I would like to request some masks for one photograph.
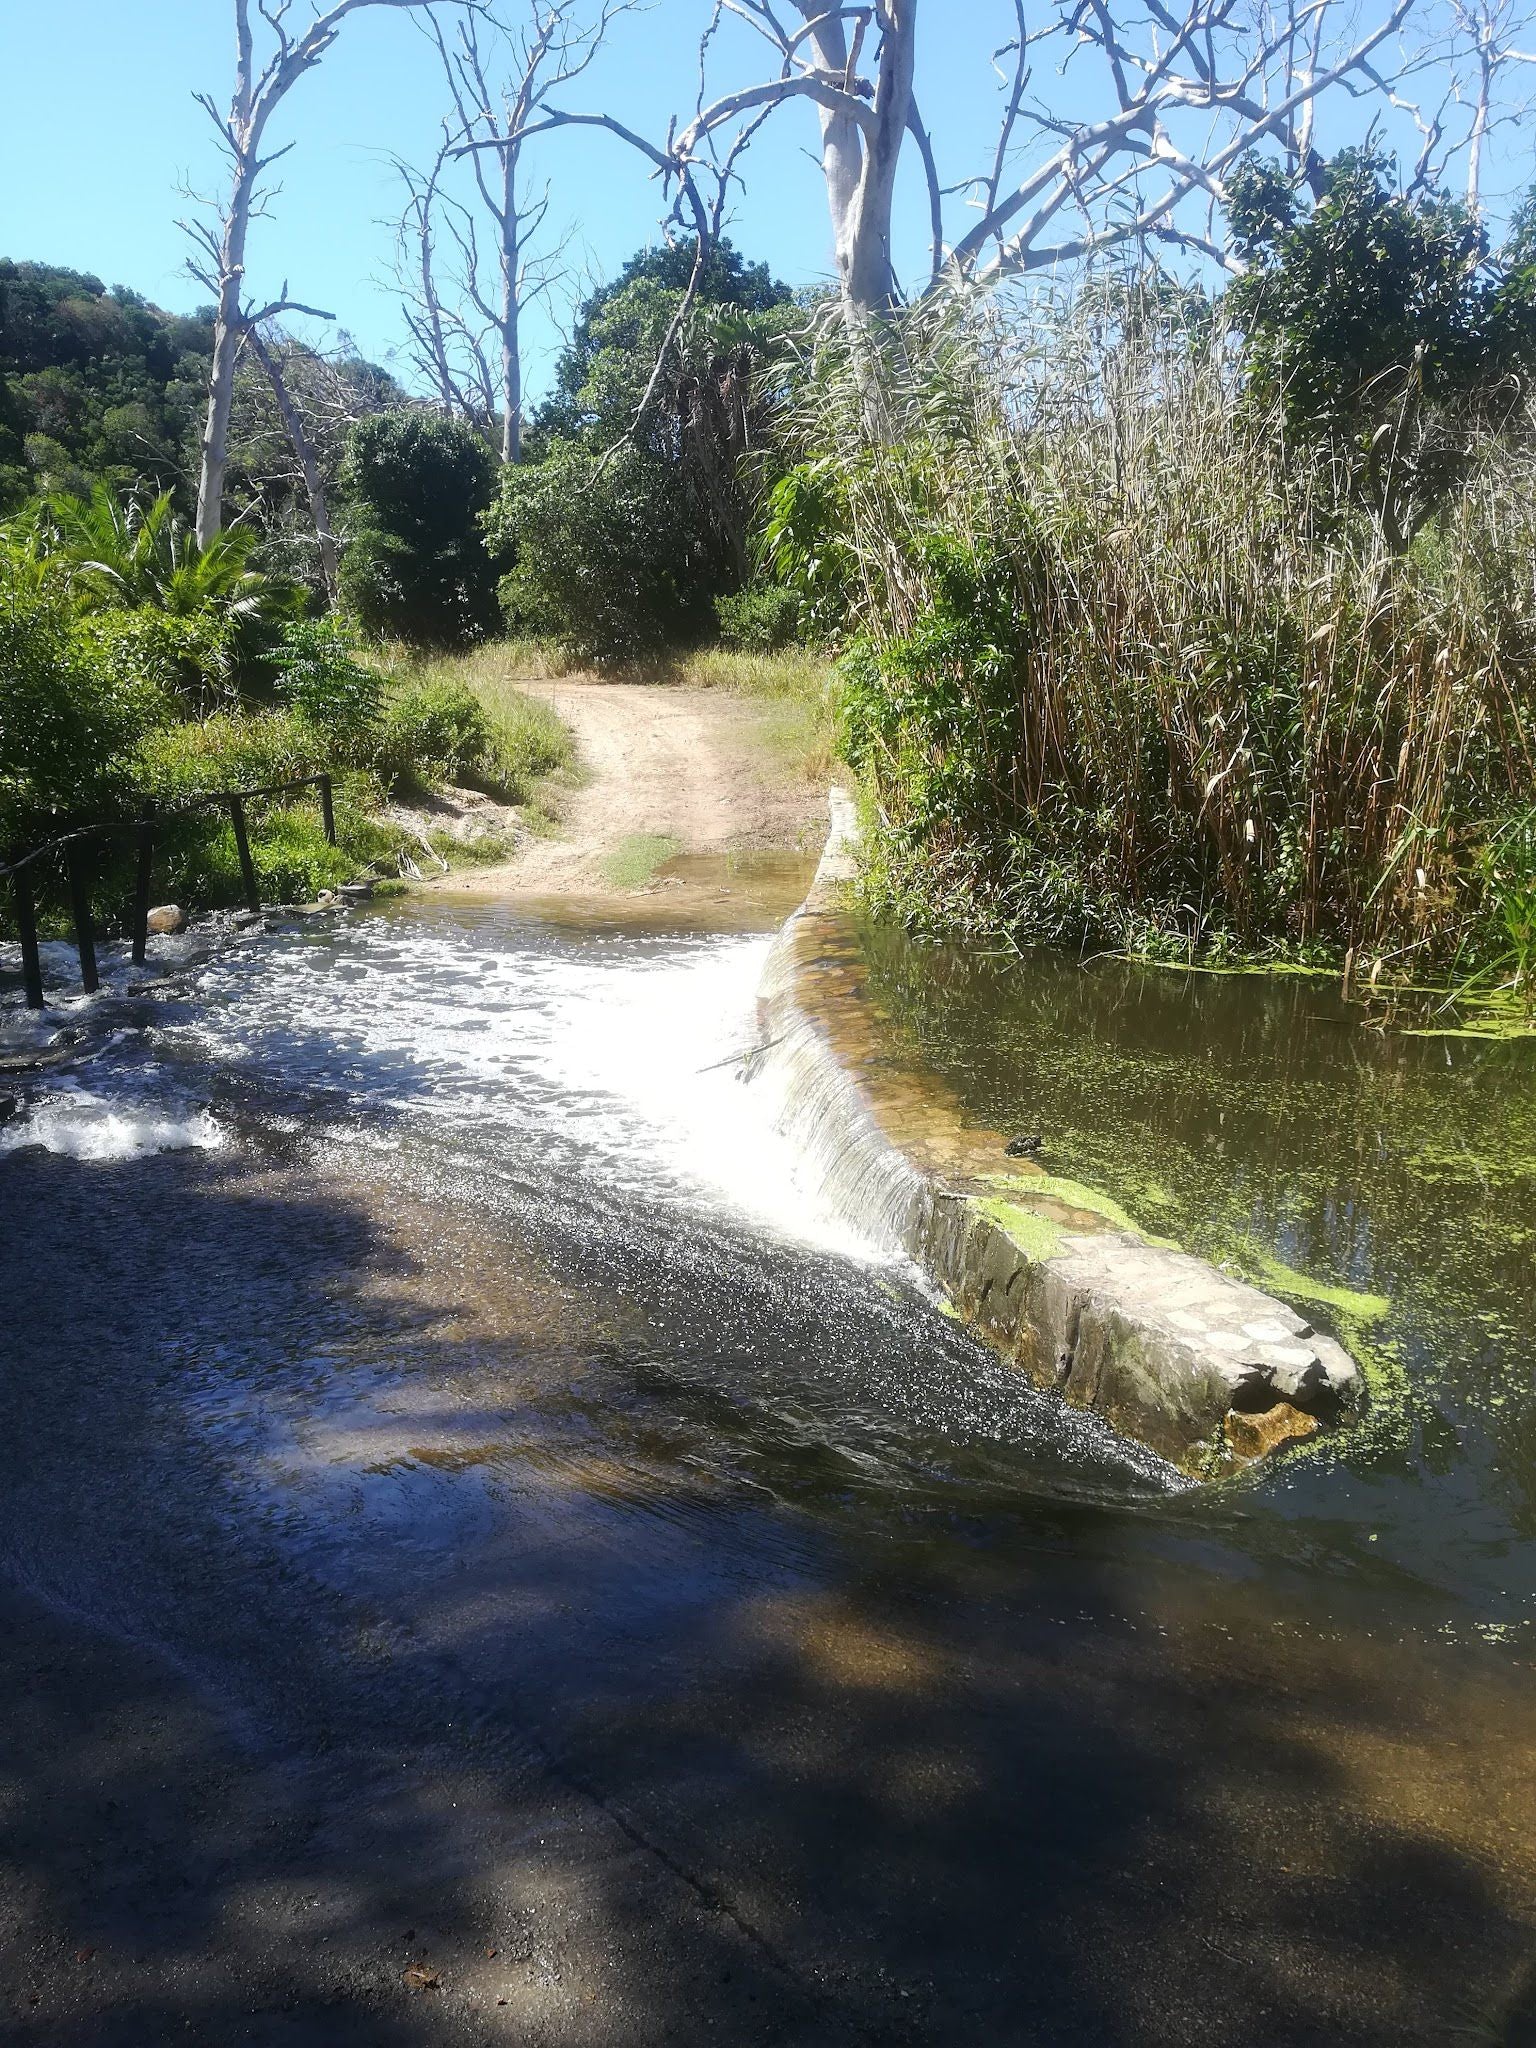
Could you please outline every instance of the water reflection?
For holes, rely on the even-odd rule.
[[[978,1123],[1043,1132],[1047,1167],[1108,1190],[1148,1229],[1248,1271],[1341,1330],[1377,1367],[1378,1410],[1369,1428],[1289,1464],[1263,1489],[1275,1512],[1312,1521],[1472,1603],[1481,1624],[1526,1623],[1536,1563],[1536,1046],[1367,1032],[1327,985],[1306,978],[1185,976],[1103,960],[1086,968],[1055,955],[1005,960],[911,945],[890,933],[865,932],[870,991],[908,1057],[943,1077]]]
[[[424,904],[232,946],[169,996],[119,1001],[90,1084],[104,1099],[213,1117],[225,1144],[104,1162],[20,1146],[0,1162],[9,1231],[0,1258],[13,1342],[0,1386],[0,1545],[28,1582],[179,1659],[240,1705],[280,1756],[378,1753],[429,1739],[493,1761],[514,1816],[529,1757],[623,1825],[627,1855],[655,1844],[713,1924],[745,1928],[811,2014],[778,2038],[916,2040],[1394,2042],[1529,2024],[1536,1727],[1525,1626],[1520,1361],[1464,1326],[1442,1272],[1515,1327],[1531,1300],[1517,1246],[1475,1265],[1454,1202],[1475,1205],[1479,1228],[1530,1192],[1518,1169],[1524,1107],[1496,1102],[1500,1070],[1430,1046],[1361,1045],[1312,992],[1009,972],[872,941],[870,984],[889,1012],[893,1058],[942,1066],[982,1122],[1042,1129],[1051,1162],[1213,1249],[1240,1235],[1326,1280],[1391,1296],[1386,1328],[1427,1390],[1409,1424],[1230,1489],[1176,1490],[1158,1464],[1036,1393],[810,1203],[736,1073],[765,936],[662,920]],[[698,2039],[676,1999],[637,2039]],[[402,1866],[442,1836],[422,1818]]]

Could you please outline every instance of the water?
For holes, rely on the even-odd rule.
[[[1109,1192],[1148,1230],[1243,1267],[1331,1324],[1372,1363],[1377,1407],[1369,1424],[1283,1466],[1259,1489],[1267,1512],[1326,1535],[1343,1568],[1391,1563],[1443,1605],[1442,1628],[1511,1637],[1529,1632],[1536,1588],[1536,1043],[1369,1032],[1328,983],[1300,977],[1182,975],[1105,960],[1085,968],[1058,955],[990,960],[865,932],[872,991],[900,1044],[952,1087],[977,1123],[1042,1135],[1044,1165]]]
[[[1301,1272],[1392,1301],[1368,1329],[1387,1391],[1368,1430],[1225,1487],[1193,1490],[1157,1460],[1029,1388],[820,1201],[738,1061],[756,1039],[753,988],[799,869],[743,903],[646,902],[637,915],[420,900],[170,955],[172,987],[144,996],[114,957],[102,996],[6,1028],[17,1043],[75,1030],[81,1062],[15,1083],[24,1105],[0,1130],[9,1371],[0,1378],[0,1552],[23,1583],[178,1661],[263,1743],[359,1752],[417,1724],[554,1762],[872,2040],[1190,2042],[1529,2039],[1536,1888],[1536,1697],[1531,1686],[1530,1099],[1517,1052],[1361,1039],[1312,990],[972,962],[871,935],[867,960],[895,1058],[942,1075],[979,1122],[1041,1129],[1052,1169],[1101,1183],[1151,1224],[1216,1253],[1242,1240]]]

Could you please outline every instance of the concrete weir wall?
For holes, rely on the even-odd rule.
[[[1004,1135],[965,1124],[958,1101],[936,1077],[901,1065],[866,992],[862,949],[845,901],[857,851],[856,814],[845,791],[832,791],[830,836],[809,896],[775,941],[761,984],[754,1084],[773,1088],[778,1123],[806,1155],[831,1203],[885,1248],[911,1254],[966,1322],[1035,1380],[1201,1477],[1218,1476],[1329,1426],[1365,1402],[1362,1378],[1348,1352],[1291,1308],[1174,1247],[1146,1238],[1105,1197],[1004,1154]]]

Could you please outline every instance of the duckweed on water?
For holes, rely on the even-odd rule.
[[[871,991],[903,1056],[941,1076],[977,1127],[1040,1131],[1049,1174],[996,1177],[997,1221],[1028,1247],[1052,1241],[1028,1205],[1056,1200],[1185,1248],[1288,1300],[1336,1336],[1362,1364],[1372,1401],[1365,1420],[1325,1440],[1314,1457],[1285,1460],[1287,1498],[1311,1488],[1331,1521],[1357,1481],[1359,1524],[1427,1572],[1455,1571],[1513,1599],[1511,1556],[1531,1530],[1527,1591],[1536,1593],[1536,1043],[1421,1037],[1361,1030],[1359,1012],[1317,975],[1186,974],[1104,959],[1091,968],[1050,953],[991,959],[870,928],[863,935]]]

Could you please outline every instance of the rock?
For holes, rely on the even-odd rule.
[[[1043,1137],[1038,1134],[1016,1136],[1010,1139],[1005,1146],[1005,1155],[1012,1157],[1032,1157],[1038,1155],[1043,1146]]]
[[[147,928],[150,933],[165,935],[178,933],[186,929],[187,919],[181,907],[175,904],[167,904],[149,909],[147,917]]]
[[[20,1105],[18,1097],[10,1095],[0,1095],[0,1126],[9,1121],[19,1113]]]
[[[1234,1455],[1244,1461],[1254,1461],[1289,1443],[1303,1441],[1319,1433],[1322,1425],[1316,1416],[1282,1400],[1267,1408],[1252,1412],[1230,1411],[1225,1424],[1228,1443]]]
[[[264,915],[263,911],[247,909],[236,913],[232,921],[235,928],[243,930],[249,929],[263,922]]]
[[[338,893],[341,898],[348,901],[361,901],[370,898],[374,892],[375,884],[371,881],[360,881],[341,885]]]

